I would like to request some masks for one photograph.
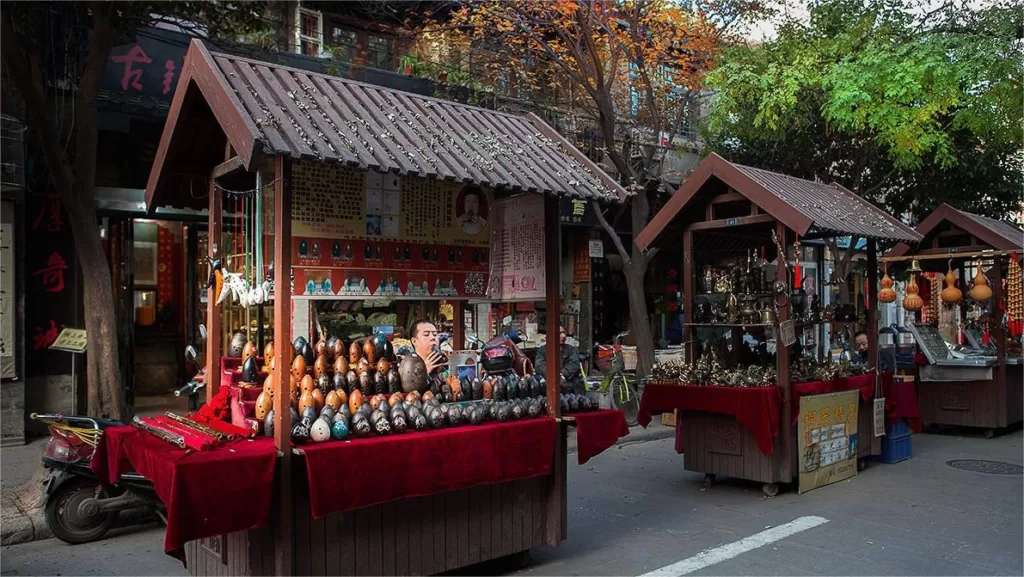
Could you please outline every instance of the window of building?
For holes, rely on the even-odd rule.
[[[335,59],[345,62],[350,63],[354,61],[358,53],[358,33],[354,30],[349,29],[336,25],[332,25],[329,41],[329,47],[333,53]]]
[[[320,56],[323,49],[323,21],[321,12],[298,7],[296,7],[296,27],[295,44],[297,53],[313,56]]]
[[[366,65],[373,68],[389,70],[394,69],[395,65],[393,61],[393,38],[371,35],[367,35],[367,58]]]

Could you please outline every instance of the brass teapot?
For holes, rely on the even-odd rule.
[[[760,320],[761,324],[775,324],[778,319],[777,312],[774,306],[769,304],[765,304],[761,302],[758,302],[755,307],[760,316]]]

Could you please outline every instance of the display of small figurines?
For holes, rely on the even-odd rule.
[[[867,369],[863,366],[853,364],[847,359],[843,359],[836,363],[829,361],[819,362],[805,358],[798,358],[790,365],[790,374],[791,382],[795,383],[831,380],[862,374]]]

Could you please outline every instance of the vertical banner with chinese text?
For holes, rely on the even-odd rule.
[[[15,360],[16,339],[16,311],[15,226],[15,205],[13,201],[4,200],[0,212],[0,378],[8,379],[17,377],[17,368]]]
[[[545,288],[545,271],[544,196],[539,194],[525,194],[496,201],[493,214],[491,250],[492,256],[488,293],[492,300],[501,301],[524,300],[543,300]]]
[[[24,254],[25,277],[25,374],[29,377],[47,374],[70,374],[70,354],[49,350],[64,327],[75,325],[77,291],[76,287],[74,239],[60,200],[56,192],[26,195],[26,244]]]
[[[857,428],[858,418],[859,390],[800,397],[798,424],[799,470],[799,493],[804,493],[813,489],[847,479],[857,474],[858,434]]]

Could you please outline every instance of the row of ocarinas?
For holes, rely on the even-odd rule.
[[[293,443],[322,442],[332,439],[339,440],[351,436],[359,437],[380,436],[466,425],[477,425],[489,420],[500,422],[539,417],[547,412],[546,397],[464,405],[442,402],[428,392],[421,397],[415,392],[402,396],[399,392],[386,398],[379,394],[365,402],[356,391],[348,403],[335,407],[327,403],[318,413],[313,407],[306,407],[301,416],[294,408],[290,408],[293,421],[291,436]],[[274,417],[272,409],[264,418],[264,435],[274,435]]]

